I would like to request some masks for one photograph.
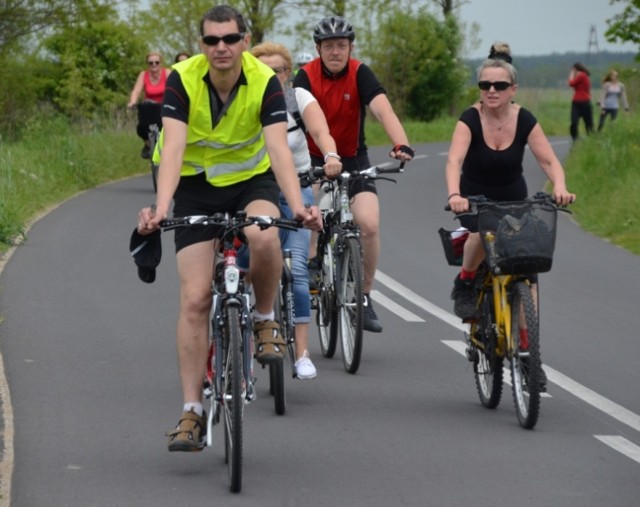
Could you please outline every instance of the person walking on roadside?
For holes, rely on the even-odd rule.
[[[624,84],[619,80],[617,71],[611,69],[606,75],[602,83],[601,95],[599,105],[601,109],[598,127],[598,132],[602,130],[607,116],[610,116],[612,121],[616,119],[621,105],[628,113],[629,109],[629,105]]]
[[[570,70],[568,81],[568,85],[574,89],[571,106],[571,113],[570,134],[574,142],[578,140],[579,136],[579,122],[581,118],[584,122],[585,128],[587,134],[593,133],[593,108],[591,98],[591,88],[590,73],[586,66],[580,62],[576,62]]]
[[[403,161],[410,161],[414,155],[403,126],[393,109],[381,84],[368,66],[352,57],[355,32],[351,23],[343,17],[333,16],[322,19],[316,26],[313,35],[319,57],[308,63],[297,72],[292,85],[309,90],[318,101],[327,119],[331,135],[337,142],[337,152],[323,152],[309,135],[308,140],[313,167],[323,165],[330,157],[342,161],[344,171],[354,171],[370,167],[364,127],[367,106],[374,116],[383,126],[393,146],[388,156]],[[380,220],[379,202],[375,182],[361,178],[353,181],[349,189],[354,222],[360,227],[364,261],[364,280],[363,291],[365,295],[364,329],[373,332],[381,332],[383,328],[374,309],[369,294],[372,289],[380,250],[379,224]],[[310,269],[317,269],[317,262],[311,259]]]

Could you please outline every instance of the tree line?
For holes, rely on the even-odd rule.
[[[169,62],[179,51],[198,52],[199,20],[211,4],[210,0],[184,0],[180,2],[149,0],[143,9],[140,0],[7,0],[0,4],[0,67],[4,78],[0,94],[0,135],[6,137],[17,136],[45,113],[60,114],[72,120],[105,117],[125,107],[130,89],[150,50],[159,50]],[[473,79],[474,69],[462,56],[473,43],[477,27],[460,24],[457,13],[465,0],[265,0],[225,0],[246,15],[254,44],[266,39],[277,40],[285,36],[296,41],[292,50],[311,47],[313,25],[323,17],[332,14],[348,17],[355,25],[357,57],[366,61],[378,76],[401,117],[428,121],[448,112],[459,98],[464,96],[469,81]],[[553,65],[548,62],[531,73],[525,59],[519,59],[519,69],[532,83],[549,82]],[[624,18],[616,19],[621,37],[629,37]],[[640,0],[614,0],[637,4]],[[296,16],[286,16],[292,12],[300,13]]]

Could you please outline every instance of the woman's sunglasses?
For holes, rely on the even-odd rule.
[[[221,37],[212,35],[207,35],[202,37],[202,42],[209,46],[217,46],[221,40],[227,45],[236,44],[245,37],[245,33],[231,33]]]
[[[149,66],[160,65],[160,61],[149,61],[147,62]]]
[[[478,84],[479,89],[485,91],[489,91],[493,87],[497,91],[503,91],[512,86],[512,83],[505,81],[498,81],[494,82],[486,81],[479,81]]]

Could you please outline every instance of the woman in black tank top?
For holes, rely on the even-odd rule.
[[[568,192],[565,183],[564,171],[541,127],[531,113],[514,102],[517,85],[515,68],[511,64],[510,50],[507,44],[497,43],[492,48],[488,59],[484,61],[478,71],[478,84],[481,96],[480,101],[463,112],[454,130],[446,165],[446,178],[449,203],[453,212],[460,213],[467,211],[470,204],[464,195],[484,195],[490,199],[500,201],[521,200],[527,197],[527,189],[522,166],[525,148],[528,144],[538,163],[553,185],[553,196],[558,204],[565,205],[575,200],[575,195]],[[464,319],[475,316],[475,303],[473,295],[473,280],[477,269],[485,256],[477,230],[476,221],[471,217],[462,217],[461,224],[472,232],[465,244],[461,273],[456,278],[451,298],[455,300],[454,313]]]

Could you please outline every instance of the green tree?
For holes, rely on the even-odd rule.
[[[623,3],[627,4],[622,13],[615,16],[611,19],[607,21],[609,27],[605,35],[608,41],[613,42],[631,42],[640,45],[640,0],[611,0],[611,4],[619,3]],[[636,57],[636,60],[640,61],[640,51]]]
[[[118,11],[110,5],[91,2],[81,7],[48,37],[43,43],[57,65],[57,72],[52,77],[53,83],[53,102],[67,115],[73,117],[88,117],[98,111],[108,111],[117,106],[125,103],[130,89],[139,69],[139,61],[144,50],[141,41],[126,22],[120,20]]]
[[[15,47],[20,41],[42,30],[55,25],[64,17],[64,12],[70,9],[73,3],[69,0],[52,0],[48,1],[28,0],[6,0],[0,3],[0,53],[6,52],[10,48]]]
[[[447,16],[444,21],[440,21],[424,7],[414,10],[407,6],[397,5],[381,14],[377,36],[366,56],[370,59],[372,67],[385,86],[390,99],[400,114],[405,114],[412,118],[429,121],[448,111],[457,96],[462,93],[467,74],[466,69],[459,57],[462,41],[457,21],[453,16]]]

